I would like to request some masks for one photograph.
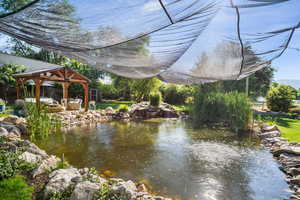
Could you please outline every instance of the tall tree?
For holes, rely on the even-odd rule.
[[[20,65],[4,65],[0,67],[0,84],[4,91],[3,93],[4,95],[4,99],[7,100],[7,95],[9,88],[13,88],[16,87],[16,80],[13,76],[13,74],[21,73],[25,71],[25,67]]]

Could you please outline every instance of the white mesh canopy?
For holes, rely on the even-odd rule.
[[[299,35],[300,0],[118,0],[110,1],[88,0],[33,0],[24,5],[20,6],[14,11],[2,11],[0,18],[0,31],[6,34],[47,50],[56,52],[67,57],[78,59],[82,62],[97,68],[130,78],[144,78],[157,76],[164,81],[185,84],[200,84],[220,80],[234,80],[243,78],[264,67],[269,66],[272,61],[280,56],[289,48],[300,49],[299,45],[294,38]]]

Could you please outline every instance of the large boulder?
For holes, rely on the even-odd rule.
[[[43,159],[41,163],[33,170],[32,175],[34,177],[35,177],[45,172],[50,170],[50,171],[56,168],[57,167],[57,163],[61,160],[60,159],[54,156],[51,156],[46,159]]]
[[[148,104],[150,103],[144,102],[136,104],[135,104],[130,107],[131,112],[131,116],[134,118],[139,119],[159,118],[178,118],[179,116],[179,115],[175,109],[171,106],[165,103],[158,107],[152,106]]]
[[[38,155],[28,152],[26,152],[22,153],[19,157],[21,159],[27,162],[32,163],[38,163],[42,160],[42,156]]]
[[[78,170],[74,168],[71,168],[67,169],[62,169],[56,170],[49,174],[49,177],[50,179],[45,188],[45,195],[48,196],[51,194],[61,192],[67,189],[72,183],[72,179],[76,177],[81,176]]]
[[[70,199],[73,200],[92,200],[95,193],[100,189],[100,185],[96,183],[93,183],[89,181],[83,181],[85,182],[78,183],[75,187],[75,188],[73,192]]]
[[[28,142],[27,143],[27,147],[26,151],[40,156],[43,158],[47,158],[48,157],[47,153],[43,150],[39,148],[39,147],[32,143]]]
[[[117,196],[121,199],[128,200],[135,199],[138,193],[137,192],[137,188],[133,181],[127,181],[125,182],[120,182],[113,186],[111,190],[113,194]]]

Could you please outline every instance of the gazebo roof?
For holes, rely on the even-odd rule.
[[[30,71],[14,75],[15,78],[23,78],[28,80],[31,79],[40,79],[46,81],[66,82],[81,83],[87,83],[91,82],[88,78],[69,67],[57,67],[55,68],[38,70]]]

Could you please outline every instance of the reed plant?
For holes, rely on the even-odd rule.
[[[30,135],[30,139],[32,140],[37,139],[43,139],[47,137],[50,133],[54,132],[58,132],[60,131],[62,126],[61,122],[57,117],[55,114],[51,114],[48,112],[47,105],[32,103],[26,103],[25,107],[27,116],[26,117],[27,128]],[[33,97],[34,92],[33,91],[35,90],[28,91],[26,87],[23,86],[24,92],[25,97]]]
[[[213,125],[220,124],[224,126],[227,126],[234,130],[247,130],[251,121],[252,117],[251,102],[245,94],[236,92],[223,93],[221,92],[198,92],[195,97],[195,101],[194,105],[191,110],[192,115],[194,123],[200,125]]]

